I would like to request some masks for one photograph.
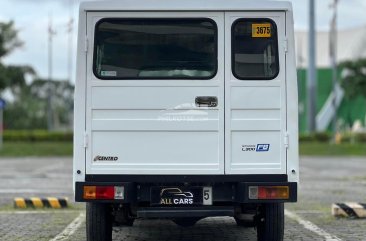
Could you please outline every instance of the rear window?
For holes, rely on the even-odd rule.
[[[94,60],[94,74],[101,79],[209,79],[215,76],[217,71],[217,27],[215,22],[210,19],[103,19],[96,24],[95,33]]]
[[[239,19],[233,23],[232,32],[232,68],[233,74],[237,79],[244,80],[268,80],[273,79],[279,74],[278,51],[277,29],[275,24],[272,20],[266,19]]]

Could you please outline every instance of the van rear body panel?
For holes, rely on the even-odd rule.
[[[123,12],[103,13],[103,18],[99,12],[87,12],[88,33],[89,45],[94,46],[96,24],[104,19],[128,19],[132,17],[136,19],[207,19],[215,22],[216,27],[217,57],[217,66],[215,77],[208,79],[183,79],[169,77],[149,79],[102,80],[97,78],[93,72],[93,51],[89,51],[87,55],[87,97],[86,106],[87,110],[86,127],[90,146],[86,151],[86,174],[138,174],[157,175],[166,174],[170,175],[185,174],[224,174],[224,69],[218,67],[224,65],[224,37],[222,33],[224,28],[224,12],[201,12],[195,13],[173,12],[168,13],[158,12]],[[212,107],[197,105],[196,100],[200,97],[214,97],[219,101]],[[110,156],[117,157],[115,161],[99,161],[94,158],[99,156]]]
[[[199,1],[188,0],[178,4],[174,1],[126,1],[82,3],[80,10],[75,101],[74,162],[75,197],[77,201],[127,204],[138,208],[131,211],[133,216],[152,217],[160,209],[156,204],[158,192],[164,209],[158,217],[179,215],[167,210],[170,195],[183,197],[175,207],[196,207],[201,215],[229,215],[257,209],[254,204],[291,202],[297,201],[297,183],[299,179],[298,158],[297,83],[295,62],[293,21],[291,4],[286,2],[228,1],[211,0],[207,7]],[[214,209],[225,205],[230,209]],[[267,193],[273,196],[262,198]],[[192,200],[188,198],[199,195]]]
[[[178,175],[199,174],[203,175],[218,174],[286,174],[287,131],[286,78],[286,55],[284,45],[286,38],[285,12],[211,12],[101,12],[86,12],[87,46],[86,58],[85,105],[85,139],[88,144],[85,154],[85,174],[116,174]],[[97,24],[104,19],[128,19],[132,17],[138,19],[149,18],[156,19],[163,15],[165,19],[208,19],[215,22],[217,30],[217,68],[215,76],[209,79],[171,79],[167,78],[141,79],[101,79],[95,76],[93,65],[95,58],[95,33]],[[231,42],[231,31],[232,24],[241,19],[270,19],[276,27],[277,32],[278,60],[279,73],[271,80],[256,79],[238,80],[232,71],[232,51],[224,51],[232,49]],[[211,97],[217,100],[215,107],[197,105],[196,100],[201,97]],[[113,157],[110,161],[104,157]]]
[[[225,60],[225,133],[225,174],[286,174],[286,154],[287,150],[284,141],[287,123],[286,115],[287,111],[286,100],[286,64],[285,51],[283,44],[286,37],[286,28],[285,30],[286,17],[284,11],[274,12],[269,12],[258,11],[254,12],[225,12],[225,40],[226,48],[232,51],[226,51]],[[257,22],[263,19],[266,23],[272,21],[272,25],[276,27],[277,37],[276,41],[278,45],[277,61],[278,65],[277,73],[273,73],[271,79],[261,78],[249,77],[244,80],[235,74],[233,57],[235,57],[234,48],[234,27],[241,21],[252,21]],[[247,73],[253,70],[246,68]],[[238,57],[245,58],[246,54]],[[245,59],[238,61],[249,62]],[[253,62],[257,60],[253,56]]]

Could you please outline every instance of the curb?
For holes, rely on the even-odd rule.
[[[19,198],[14,198],[14,207],[17,208],[21,209],[30,208],[51,208],[56,209],[67,208],[68,206],[68,199],[66,198],[57,198],[53,197],[43,198],[34,197],[30,198],[21,198],[17,197]]]
[[[366,204],[360,203],[334,203],[336,204],[332,204],[332,215],[336,217],[343,217],[362,218],[366,218]]]

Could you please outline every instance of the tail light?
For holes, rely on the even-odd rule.
[[[122,186],[84,186],[83,194],[83,198],[87,200],[123,200],[125,195],[124,192],[124,187]]]
[[[249,189],[249,199],[253,199],[266,200],[289,199],[289,187],[287,186],[250,186]]]

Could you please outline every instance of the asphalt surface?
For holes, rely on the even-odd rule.
[[[12,201],[14,197],[47,197],[51,196],[72,198],[72,158],[0,158],[0,241],[28,241],[37,240],[58,241],[62,240],[79,241],[85,241],[85,212],[83,204],[73,204],[71,208],[59,211],[47,210],[29,210],[21,211],[14,209]],[[299,194],[299,202],[295,204],[286,204],[286,217],[285,240],[321,240],[334,241],[338,240],[361,241],[366,241],[366,219],[338,219],[331,216],[331,204],[335,202],[353,201],[366,203],[366,158],[330,158],[302,157],[301,162],[301,180]],[[155,241],[160,240],[179,241],[211,241],[256,240],[256,231],[252,228],[245,228],[237,227],[233,219],[228,218],[209,218],[199,221],[194,227],[182,228],[167,220],[136,220],[134,227],[122,227],[114,228],[113,236],[114,240],[135,241]]]

